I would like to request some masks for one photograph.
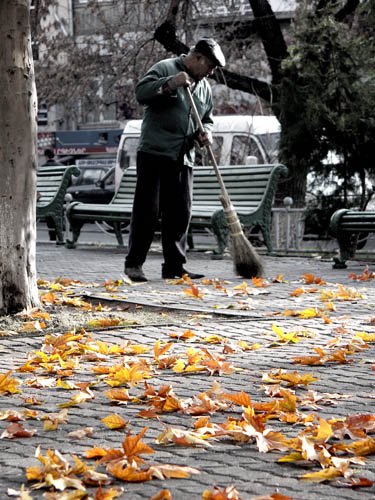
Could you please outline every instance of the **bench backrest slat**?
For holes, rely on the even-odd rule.
[[[234,166],[219,166],[220,173],[229,195],[235,206],[254,207],[261,203],[268,185],[274,172],[275,165],[244,165]],[[194,178],[193,185],[193,203],[210,206],[214,209],[222,205],[219,198],[221,193],[220,186],[212,166],[204,166],[202,167],[195,167],[193,171]],[[136,184],[136,167],[128,167],[124,172],[118,189],[111,203],[112,205],[132,203]]]

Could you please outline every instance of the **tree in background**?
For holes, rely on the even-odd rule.
[[[285,196],[292,196],[296,206],[305,207],[306,177],[308,172],[319,168],[328,151],[334,150],[345,158],[345,171],[349,175],[358,170],[359,158],[369,158],[368,151],[372,154],[371,136],[373,136],[371,118],[374,101],[371,76],[373,56],[371,43],[366,43],[358,28],[360,23],[367,32],[374,26],[368,20],[373,18],[374,10],[371,0],[360,1],[356,0],[326,0],[300,1],[300,12],[296,13],[293,31],[288,42],[270,5],[267,0],[248,0],[254,16],[254,26],[264,48],[264,52],[269,64],[270,80],[265,80],[225,69],[215,76],[216,80],[230,87],[256,95],[269,105],[281,123],[280,160],[289,167],[289,177],[279,183],[277,199],[281,201]],[[181,20],[178,9],[187,0],[171,0],[167,19],[155,30],[155,37],[166,49],[178,54],[187,49],[178,38]],[[352,130],[354,119],[356,131]],[[353,133],[356,139],[353,143]]]
[[[0,158],[1,166],[0,205],[0,315],[8,314],[16,312],[26,307],[32,307],[38,304],[35,255],[36,249],[36,225],[35,208],[37,163],[36,158],[36,120],[37,106],[31,45],[30,24],[30,0],[1,0],[0,5]]]
[[[368,200],[366,181],[374,172],[375,134],[374,108],[375,104],[375,85],[374,74],[375,52],[371,38],[365,35],[367,17],[365,9],[345,14],[337,10],[337,5],[328,3],[323,7],[319,1],[314,9],[302,5],[294,31],[294,41],[281,65],[283,74],[279,87],[279,116],[283,129],[280,147],[282,156],[302,178],[308,171],[313,172],[324,193],[324,180],[338,178],[343,181],[336,184],[336,195],[340,194],[342,206],[348,206],[350,189],[357,178],[357,186],[353,191],[358,193],[358,180],[361,187],[361,197],[355,201],[363,210]],[[336,162],[325,164],[323,160],[333,151],[336,155]],[[328,226],[330,213],[326,213],[328,219],[324,225]],[[341,207],[333,204],[332,209]]]

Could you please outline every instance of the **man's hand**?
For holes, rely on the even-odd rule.
[[[210,131],[207,131],[203,133],[199,133],[198,137],[198,141],[201,146],[205,146],[212,145],[213,141],[212,139],[212,135]]]
[[[174,80],[176,87],[186,87],[190,86],[191,82],[189,75],[185,72],[181,72],[177,74],[176,74],[174,78]]]

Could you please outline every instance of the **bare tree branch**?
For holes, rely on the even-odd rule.
[[[269,83],[258,79],[240,75],[237,73],[231,72],[225,69],[219,69],[212,77],[216,82],[224,84],[230,88],[243,91],[254,94],[268,102],[272,102],[272,91]],[[189,51],[189,47],[176,38],[176,33],[175,26],[168,21],[165,21],[155,30],[154,37],[166,50],[178,55],[185,54]]]
[[[254,24],[261,39],[267,56],[271,71],[273,84],[279,83],[281,78],[281,61],[287,56],[287,47],[278,21],[268,1],[266,0],[249,0],[255,19]]]
[[[336,21],[341,22],[345,21],[345,20],[349,15],[353,14],[360,3],[360,0],[347,0],[346,4],[336,13],[335,17]]]

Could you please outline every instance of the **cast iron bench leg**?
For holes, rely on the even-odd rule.
[[[337,233],[337,241],[339,245],[339,256],[333,258],[334,262],[333,268],[338,269],[347,269],[346,261],[350,258],[355,256],[354,255],[352,244],[352,237],[351,239],[353,233]]]
[[[75,221],[73,222],[70,218],[69,221],[72,234],[72,240],[67,239],[65,243],[65,246],[70,249],[72,249],[76,248],[76,244],[78,239],[80,235],[81,229],[85,222],[86,221]]]
[[[228,228],[224,212],[224,210],[218,210],[212,215],[211,222],[212,229],[217,241],[218,248],[214,252],[212,259],[218,260],[222,259],[225,250],[228,244]]]

